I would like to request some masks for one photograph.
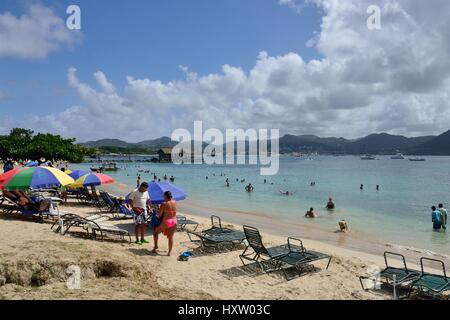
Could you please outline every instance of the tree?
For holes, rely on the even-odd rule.
[[[0,136],[0,158],[3,160],[10,158],[16,161],[33,160],[38,160],[44,157],[46,160],[55,161],[60,160],[72,162],[82,162],[86,156],[94,153],[94,150],[82,147],[82,146],[75,144],[76,139],[65,139],[58,135],[54,135],[47,133],[39,133],[35,135],[33,131],[28,129],[14,128],[8,136]]]

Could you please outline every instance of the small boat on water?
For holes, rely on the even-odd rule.
[[[425,158],[413,157],[415,158],[410,158],[409,161],[418,162],[423,162],[427,160]]]
[[[119,170],[116,163],[114,162],[109,162],[97,168],[91,168],[90,167],[91,171],[96,172],[113,171],[115,171]]]
[[[374,156],[370,155],[364,155],[359,158],[362,160],[376,160],[376,158]]]
[[[391,156],[391,159],[397,160],[401,160],[405,159],[402,153],[398,152],[395,154],[397,155]]]

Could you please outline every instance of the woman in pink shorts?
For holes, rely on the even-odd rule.
[[[172,199],[172,195],[170,191],[166,191],[164,194],[164,198],[165,200],[163,204],[161,204],[160,209],[159,216],[162,221],[158,227],[154,229],[154,247],[152,251],[155,254],[158,250],[158,237],[159,233],[163,233],[168,238],[169,250],[167,255],[170,256],[172,251],[173,245],[173,238],[177,228],[176,207],[176,201]]]

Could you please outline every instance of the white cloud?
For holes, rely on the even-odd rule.
[[[274,57],[264,51],[260,53],[253,68],[248,71],[225,64],[220,73],[199,75],[180,65],[187,78],[165,83],[158,80],[127,77],[127,84],[120,94],[101,71],[94,73],[100,91],[78,80],[75,69],[68,70],[68,81],[81,98],[82,104],[57,114],[34,118],[26,124],[56,131],[82,140],[106,137],[121,138],[134,141],[170,134],[173,129],[180,127],[191,128],[193,120],[204,120],[205,126],[221,128],[278,127],[284,132],[356,137],[375,132],[386,132],[411,135],[440,133],[449,129],[450,117],[450,27],[450,1],[436,0],[433,5],[405,0],[393,0],[377,1],[382,9],[382,30],[370,31],[366,28],[367,7],[375,1],[309,0],[324,12],[321,29],[311,44],[321,53],[323,59],[306,61],[296,52]]]
[[[15,16],[9,12],[0,13],[0,57],[10,57],[22,59],[40,59],[45,58],[51,53],[57,51],[63,47],[67,46],[71,46],[79,42],[81,35],[79,31],[67,29],[64,20],[56,15],[51,9],[38,4],[35,4],[28,7],[27,12],[19,17]]]

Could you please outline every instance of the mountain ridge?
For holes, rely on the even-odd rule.
[[[374,133],[358,139],[348,139],[341,137],[321,137],[314,135],[299,135],[287,134],[281,137],[279,143],[280,153],[305,152],[315,152],[325,154],[375,154],[379,155],[388,154],[394,154],[399,151],[406,154],[429,155],[450,155],[450,130],[438,136],[429,136],[407,137],[400,135],[394,135],[386,133]],[[178,142],[170,140],[170,137],[164,136],[156,139],[150,139],[135,143],[131,143],[118,139],[102,139],[79,144],[85,146],[99,148],[103,147],[132,148],[142,148],[155,151],[160,148],[173,148]]]

